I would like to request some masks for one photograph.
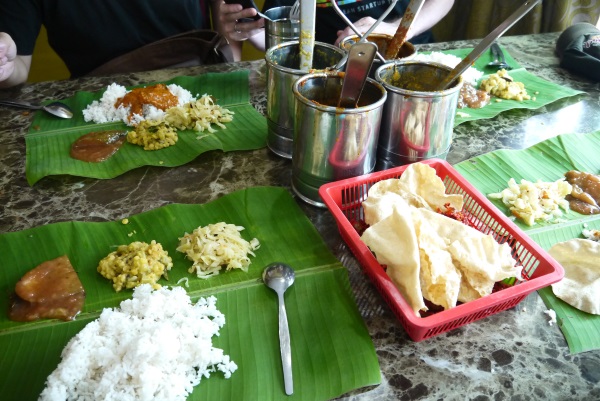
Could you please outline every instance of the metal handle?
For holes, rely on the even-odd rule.
[[[414,20],[420,11],[425,1],[426,0],[411,0],[394,35],[388,46],[385,56],[388,59],[392,59],[396,58],[400,49],[406,40],[410,28]]]
[[[368,30],[362,35],[355,26],[348,18],[339,7],[336,0],[332,0],[331,3],[335,11],[338,15],[355,33],[358,36],[359,40],[358,42],[366,42],[368,37],[373,31],[387,16],[392,10],[395,6],[398,0],[392,0],[392,2],[384,12]],[[344,65],[347,61],[348,57],[347,52],[334,68],[336,70],[340,70]],[[386,63],[386,59],[377,50],[376,55],[382,63]]]
[[[499,45],[495,42],[491,45],[491,46],[490,50],[494,59],[493,62],[504,62],[504,58],[503,54],[500,49]]]
[[[376,53],[377,47],[374,43],[368,42],[361,43],[359,42],[352,45],[348,52],[348,64],[347,64],[339,101],[338,102],[338,107],[349,108],[355,108],[361,94]]]
[[[508,18],[489,34],[474,48],[472,52],[468,55],[435,87],[435,90],[444,90],[459,76],[471,66],[479,56],[489,48],[493,42],[503,34],[526,14],[540,2],[540,0],[530,0],[532,1],[527,1],[520,7]]]
[[[43,107],[41,106],[32,105],[29,101],[18,100],[0,99],[0,105],[5,105],[9,106],[18,107],[35,110],[41,109]]]
[[[280,348],[283,372],[285,391],[287,395],[292,395],[293,393],[292,361],[291,355],[290,334],[289,330],[286,310],[284,302],[283,293],[278,293],[279,309],[279,332]]]
[[[301,28],[299,41],[300,59],[300,71],[308,71],[312,68],[315,42],[315,22],[316,0],[302,0],[300,3],[300,28]]]

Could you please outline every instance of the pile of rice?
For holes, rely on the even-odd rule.
[[[412,60],[417,61],[434,62],[442,64],[452,68],[456,67],[462,59],[456,56],[439,52],[431,52],[430,54],[426,54],[418,53],[413,56]],[[462,75],[464,82],[469,82],[475,86],[478,80],[483,76],[483,72],[478,70],[473,67],[469,67]]]
[[[229,378],[238,366],[221,350],[212,346],[211,338],[217,334],[226,321],[224,315],[216,309],[216,297],[200,298],[194,305],[182,287],[176,287],[172,289],[163,288],[153,291],[150,285],[145,284],[134,289],[133,299],[123,301],[118,309],[104,309],[99,318],[91,322],[67,344],[62,353],[62,360],[56,369],[48,378],[39,400],[113,400],[128,401],[139,400],[184,401],[195,385],[216,370],[223,372],[225,378]]]
[[[129,92],[124,86],[113,83],[109,85],[99,101],[94,101],[83,110],[83,114],[85,122],[103,123],[121,121],[130,126],[135,126],[140,122],[147,119],[161,120],[165,115],[165,111],[159,109],[151,105],[143,105],[143,115],[135,114],[131,120],[129,120],[129,107],[120,106],[118,109],[114,107],[117,100]],[[170,84],[166,86],[174,96],[178,97],[178,107],[197,99],[189,91],[175,84]]]

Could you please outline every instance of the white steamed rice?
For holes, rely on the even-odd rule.
[[[439,52],[432,52],[429,54],[425,54],[419,53],[415,54],[411,61],[418,61],[433,62],[440,63],[452,68],[456,67],[462,59],[456,56],[450,54],[446,54]],[[477,81],[483,76],[483,72],[478,70],[473,67],[469,67],[462,75],[465,82],[468,82],[476,86]]]
[[[83,110],[83,115],[86,122],[102,123],[111,122],[122,121],[130,126],[136,125],[141,121],[148,119],[162,119],[166,112],[151,105],[143,105],[143,115],[135,114],[131,120],[128,120],[130,109],[122,106],[115,108],[114,106],[117,100],[129,92],[124,86],[113,83],[109,85],[99,101],[95,100]],[[182,106],[186,103],[197,99],[189,91],[175,84],[170,84],[166,86],[174,96],[178,97],[178,106]]]
[[[120,308],[104,309],[99,318],[91,322],[67,344],[62,353],[62,360],[48,378],[39,400],[104,400],[125,401],[142,400],[183,401],[203,377],[209,377],[212,372],[220,370],[227,379],[238,367],[222,350],[212,346],[211,336],[219,335],[219,330],[225,323],[225,316],[216,309],[216,297],[202,298],[194,305],[182,287],[164,288],[153,291],[150,285],[145,284],[134,289],[133,298],[122,302]]]

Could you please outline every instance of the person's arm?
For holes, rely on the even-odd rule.
[[[454,4],[454,0],[427,0],[423,5],[417,17],[411,26],[408,38],[409,39],[426,31],[438,23],[450,10]],[[379,24],[373,33],[379,33],[391,35],[393,36],[396,32],[402,18],[388,23],[384,22]],[[370,17],[364,17],[354,23],[355,27],[363,34],[371,27],[376,20]],[[351,27],[347,27],[343,30],[338,32],[338,36],[335,44],[338,45],[341,40],[346,37],[355,34]]]
[[[11,36],[4,32],[0,32],[0,89],[15,86],[26,82],[29,72],[31,64],[31,56],[17,56],[17,51],[16,46]]]
[[[239,19],[252,17],[256,15],[256,10],[252,8],[243,9],[240,4],[227,4],[220,0],[220,4],[214,4],[218,7],[219,31],[228,41],[232,49],[235,61],[241,60],[242,46],[242,42],[247,40],[259,50],[264,51],[265,44],[264,19],[261,18],[255,21],[247,22],[237,22]]]
[[[451,9],[454,3],[454,0],[428,0],[424,3],[423,7],[415,20],[414,20],[409,33],[410,37],[416,36],[426,31],[436,25],[442,18],[446,16]],[[399,20],[396,26],[396,30],[399,24]],[[392,35],[396,32],[394,31]]]

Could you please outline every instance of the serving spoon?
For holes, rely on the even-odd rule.
[[[264,270],[262,275],[264,283],[270,288],[277,293],[278,297],[279,311],[279,333],[280,349],[284,379],[285,394],[289,395],[293,394],[293,387],[292,368],[291,353],[290,336],[284,300],[284,292],[294,283],[295,277],[295,271],[287,264],[278,262],[268,265]]]
[[[392,10],[395,6],[398,0],[392,0],[390,4],[387,9],[383,12],[373,25],[372,25],[363,35],[343,12],[339,7],[336,0],[332,0],[331,4],[335,11],[338,15],[355,33],[359,39],[358,42],[360,43],[367,42],[369,36],[375,29],[387,16]],[[348,53],[346,53],[338,63],[334,66],[333,70],[341,70],[343,66],[344,66],[348,59]],[[376,55],[382,63],[386,63],[385,58],[377,50]]]
[[[397,30],[392,39],[388,45],[385,56],[386,59],[393,59],[397,58],[399,51],[405,43],[408,34],[414,20],[419,13],[425,1],[426,0],[411,0],[405,11]]]
[[[502,50],[498,44],[495,42],[491,45],[490,50],[494,58],[494,60],[488,63],[486,67],[490,67],[498,69],[511,69],[508,63],[506,63],[504,55]]]
[[[431,91],[442,91],[448,88],[455,79],[464,72],[477,60],[479,56],[489,48],[493,43],[526,14],[538,4],[542,0],[527,0],[512,14],[495,29],[483,39],[481,41],[455,68],[440,81],[433,80],[430,84],[431,88]]]
[[[51,114],[61,118],[73,118],[73,112],[66,104],[58,102],[53,102],[46,105],[36,105],[31,103],[27,101],[22,100],[0,99],[0,105],[13,106],[11,107],[23,108],[33,110],[38,110],[42,109]]]
[[[371,42],[357,42],[351,46],[348,52],[348,60],[343,81],[341,92],[337,107],[340,108],[356,108],[359,99],[362,92],[377,51],[377,46]]]

